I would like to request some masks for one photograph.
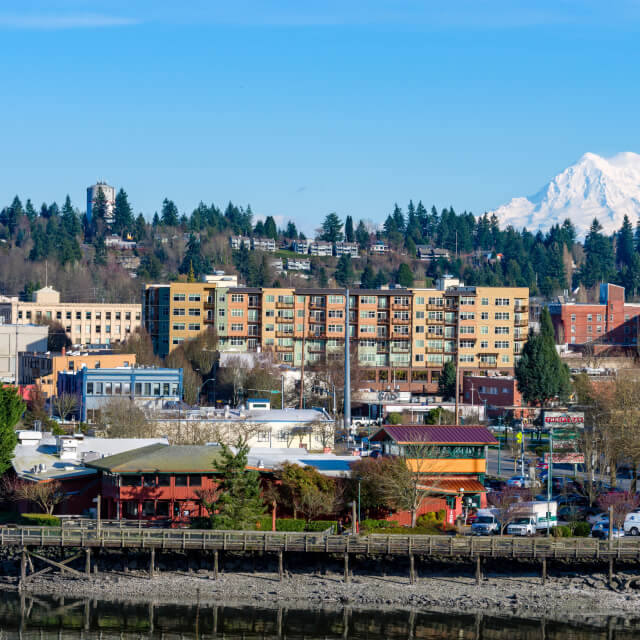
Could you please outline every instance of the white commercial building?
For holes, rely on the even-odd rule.
[[[93,209],[99,190],[101,190],[105,198],[106,207],[105,216],[105,221],[110,224],[113,222],[113,211],[115,204],[115,200],[116,192],[115,188],[103,181],[99,181],[95,184],[87,188],[87,208],[86,213],[88,221],[92,219]]]

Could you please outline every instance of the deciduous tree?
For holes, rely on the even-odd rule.
[[[19,421],[25,410],[26,406],[17,391],[16,387],[10,386],[2,386],[0,389],[0,476],[11,467],[15,447],[17,443],[17,438],[14,428]]]

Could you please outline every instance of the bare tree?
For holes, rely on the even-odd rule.
[[[598,500],[598,506],[605,511],[609,512],[610,507],[613,511],[613,523],[614,527],[622,527],[627,514],[635,510],[640,503],[640,499],[637,494],[630,492],[608,492],[600,496]]]
[[[67,393],[61,393],[53,399],[53,404],[60,418],[64,421],[68,415],[75,412],[78,407],[78,401],[75,395]]]
[[[233,403],[235,407],[239,402],[240,394],[240,390],[245,388],[246,384],[251,368],[246,359],[240,356],[232,356],[226,360],[224,366],[219,369],[218,376],[218,383],[231,386],[233,395]]]
[[[126,398],[114,398],[101,408],[101,421],[109,436],[113,438],[143,438],[152,436],[154,429],[145,412],[133,400]]]
[[[328,448],[333,446],[335,442],[335,423],[332,421],[322,420],[318,420],[311,423],[310,426],[312,437],[321,442],[321,444],[323,449]],[[312,448],[312,443],[309,444]]]
[[[16,502],[21,501],[26,501],[35,505],[45,513],[52,515],[56,505],[62,502],[64,498],[64,494],[61,483],[57,481],[30,481],[17,478],[10,479],[4,477],[0,491],[5,498]]]
[[[522,503],[532,500],[532,494],[531,489],[511,487],[505,487],[501,492],[491,493],[488,496],[488,500],[491,505],[498,513],[498,518],[500,525],[500,534],[502,535],[507,526],[523,513]]]

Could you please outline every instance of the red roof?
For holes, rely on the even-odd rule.
[[[497,444],[497,440],[486,427],[478,425],[472,426],[437,425],[384,425],[370,440],[379,441],[390,439],[400,444],[475,444],[480,445]]]

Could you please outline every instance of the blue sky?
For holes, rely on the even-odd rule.
[[[4,0],[0,5],[0,145],[0,204],[8,202],[16,193],[35,202],[62,200],[68,192],[77,206],[84,207],[85,187],[100,177],[126,189],[136,210],[151,216],[165,196],[174,200],[187,213],[199,202],[251,204],[255,213],[291,220],[310,232],[329,211],[382,221],[396,200],[404,206],[409,199],[481,213],[517,196],[535,193],[547,180],[588,151],[607,155],[622,151],[640,151],[638,116],[640,86],[638,82],[640,7],[638,0],[536,0],[324,0],[149,1],[145,0]]]

